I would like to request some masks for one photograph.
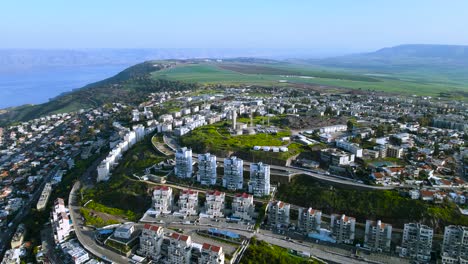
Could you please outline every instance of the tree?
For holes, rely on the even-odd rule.
[[[348,131],[352,131],[354,127],[354,123],[351,119],[347,121],[347,129]]]

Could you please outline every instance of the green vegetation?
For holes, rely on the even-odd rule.
[[[195,153],[203,153],[208,152],[213,153],[219,156],[226,156],[231,153],[235,153],[239,157],[250,160],[257,159],[265,159],[265,162],[271,160],[275,160],[280,163],[295,155],[300,153],[305,150],[305,147],[296,143],[290,143],[281,141],[281,137],[290,137],[290,132],[286,131],[282,131],[275,134],[270,134],[260,133],[253,135],[247,135],[231,136],[228,130],[230,123],[226,122],[220,122],[218,123],[201,127],[194,130],[180,139],[181,145],[191,147]],[[256,151],[252,150],[254,146],[288,146],[289,152],[271,152]]]
[[[131,249],[131,247],[127,245],[116,242],[111,240],[107,240],[106,245],[118,251],[119,252],[126,253],[130,251]]]
[[[98,183],[93,189],[85,189],[83,203],[93,199],[92,205],[94,210],[106,213],[114,214],[126,217],[131,220],[138,219],[150,206],[151,198],[147,195],[148,185],[135,179],[132,175],[135,173],[140,173],[146,168],[164,159],[156,154],[152,147],[150,136],[138,143],[128,151],[124,155],[117,168],[113,171],[112,176],[107,182]]]
[[[263,241],[255,239],[255,237],[253,237],[249,246],[245,252],[240,262],[242,264],[291,264],[314,263],[321,263],[311,259],[307,259],[297,256],[288,253],[288,250],[274,245],[269,244]]]
[[[104,213],[116,216],[119,216],[127,218],[129,220],[134,221],[138,220],[136,217],[135,213],[134,213],[130,210],[125,211],[121,209],[104,206],[104,205],[91,201],[86,205],[86,209],[87,208]]]
[[[80,212],[83,217],[84,217],[85,221],[85,225],[87,225],[97,227],[103,227],[109,225],[121,223],[119,221],[111,219],[105,220],[102,218],[92,213],[91,210],[90,210],[86,208],[80,208]]]
[[[212,84],[236,85],[240,84],[270,86],[287,86],[300,84],[307,85],[323,85],[331,87],[339,87],[363,90],[382,91],[409,95],[413,94],[420,95],[427,95],[460,98],[466,97],[466,88],[468,84],[468,80],[450,77],[446,76],[451,72],[440,73],[435,70],[426,73],[421,67],[417,70],[408,68],[402,73],[388,68],[389,74],[373,74],[374,70],[370,68],[350,68],[324,67],[319,65],[290,63],[262,64],[257,62],[253,63],[241,63],[235,62],[218,64],[210,63],[184,64],[152,73],[152,78]],[[279,83],[278,80],[287,80],[289,83]]]
[[[463,225],[468,225],[468,217],[461,215],[453,203],[445,201],[441,204],[433,204],[401,196],[397,191],[368,191],[348,189],[335,187],[320,183],[305,175],[301,175],[293,179],[289,185],[281,185],[278,190],[277,198],[293,204],[305,207],[311,207],[322,210],[325,214],[338,213],[343,213],[355,217],[362,223],[367,219],[379,219],[385,222],[393,224],[398,227],[402,227],[403,224],[412,221],[420,221],[434,227],[436,231],[442,231],[443,227],[450,224]]]

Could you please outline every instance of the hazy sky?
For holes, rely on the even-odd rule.
[[[151,0],[120,1],[116,0],[82,0],[76,1],[50,0],[9,0],[0,2],[0,48],[261,48],[310,49],[347,52],[366,51],[405,43],[468,44],[468,0],[462,0],[304,0],[235,0],[229,1],[217,0],[213,1],[193,0],[184,1],[170,0],[163,1]]]

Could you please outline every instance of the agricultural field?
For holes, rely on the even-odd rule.
[[[467,80],[453,76],[440,74],[436,72],[405,69],[400,72],[385,73],[377,73],[369,69],[345,69],[319,66],[308,64],[280,62],[273,64],[245,63],[231,62],[215,63],[209,61],[189,64],[180,64],[174,67],[151,73],[153,78],[208,84],[238,85],[242,84],[249,85],[277,86],[318,85],[328,89],[335,88],[347,88],[368,91],[379,91],[410,95],[448,96],[453,97],[466,97],[468,84]]]

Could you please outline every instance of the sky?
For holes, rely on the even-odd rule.
[[[83,48],[199,48],[212,49],[216,48],[269,49],[311,49],[328,53],[341,53],[369,51],[401,44],[449,44],[468,45],[468,15],[468,0],[328,0],[324,1],[302,0],[238,0],[234,1],[174,0],[167,1],[151,0],[126,1],[114,0],[82,0],[78,1],[48,0],[37,1],[15,0],[0,2],[0,48],[78,49]]]

